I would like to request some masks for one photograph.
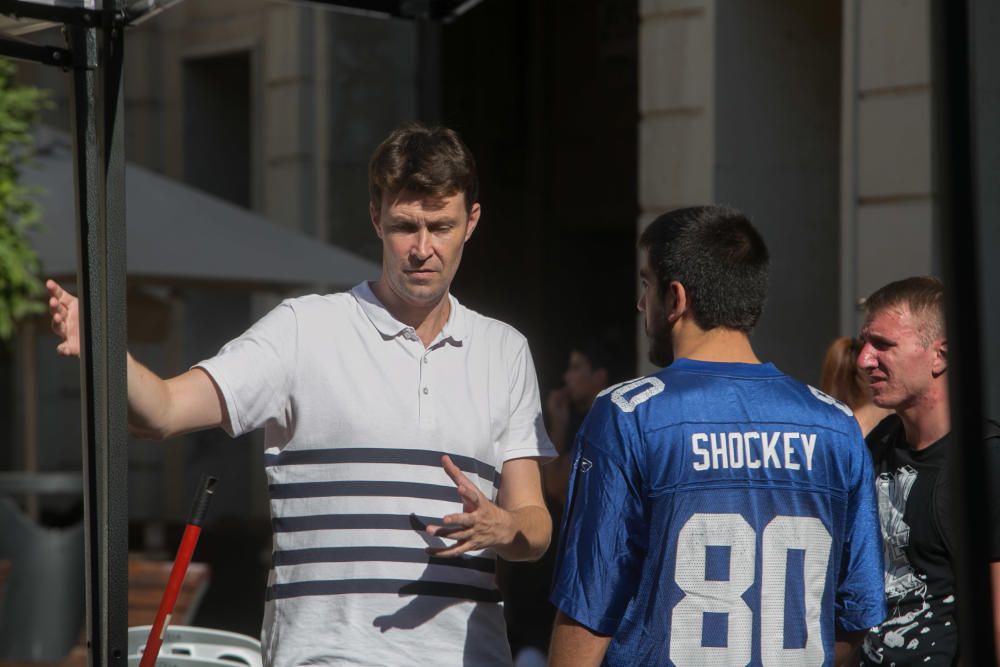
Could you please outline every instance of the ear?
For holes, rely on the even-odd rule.
[[[376,206],[374,202],[370,201],[369,204],[369,213],[372,224],[379,239],[382,239],[382,233],[380,225],[380,208]]]
[[[947,369],[948,364],[947,357],[947,351],[948,345],[946,339],[942,338],[933,343],[935,356],[932,365],[932,372],[936,378],[943,374]]]
[[[678,281],[672,281],[668,286],[667,294],[664,296],[665,302],[665,309],[667,316],[667,321],[672,324],[683,317],[688,309],[686,290],[684,286]]]
[[[609,381],[608,372],[606,368],[598,368],[593,374],[593,378],[596,384],[603,388],[609,386]]]
[[[471,237],[478,223],[481,213],[481,205],[477,202],[472,205],[468,218],[467,227],[464,240],[468,241]]]

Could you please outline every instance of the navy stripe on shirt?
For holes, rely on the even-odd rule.
[[[353,562],[391,562],[418,563],[447,566],[475,570],[491,574],[495,573],[496,565],[494,559],[486,557],[462,556],[451,558],[430,556],[423,548],[399,547],[325,547],[275,551],[273,563],[275,567],[290,565]]]
[[[344,481],[304,482],[271,484],[269,488],[271,499],[280,499],[356,496],[403,497],[447,501],[461,501],[455,486],[411,482],[359,481]]]
[[[416,595],[454,598],[482,602],[499,603],[502,599],[499,590],[459,584],[391,579],[351,579],[349,580],[321,580],[272,585],[267,591],[267,601],[271,600],[311,596],[320,596],[350,594],[394,594],[404,597]]]
[[[427,525],[440,523],[441,518],[419,516],[415,514],[405,515],[377,514],[324,514],[289,517],[277,517],[272,520],[273,531],[278,533],[317,530],[357,530],[372,529],[395,530],[411,530],[422,531],[426,529]]]
[[[427,466],[441,468],[441,457],[447,452],[394,448],[371,448],[304,449],[285,450],[276,454],[265,454],[265,466],[342,464],[359,463],[377,463]],[[494,487],[499,487],[500,473],[494,466],[467,456],[448,454],[451,459],[463,472],[476,475],[485,480],[491,481]]]

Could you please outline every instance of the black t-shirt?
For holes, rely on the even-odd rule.
[[[867,635],[861,653],[861,665],[949,665],[954,663],[958,648],[955,614],[954,578],[951,564],[954,544],[950,526],[950,502],[951,486],[947,466],[952,445],[950,433],[921,451],[908,447],[902,422],[894,414],[881,422],[866,439],[872,455],[877,479],[879,510],[884,542],[887,619]],[[991,531],[991,557],[1000,561],[1000,499],[996,491],[991,491],[992,501],[987,529]],[[996,471],[1000,462],[1000,430],[995,423],[990,423],[987,436],[991,470]]]

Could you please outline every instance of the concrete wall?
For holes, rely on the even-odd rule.
[[[762,354],[807,380],[815,379],[823,344],[837,334],[856,334],[860,326],[858,301],[886,282],[910,275],[939,271],[932,214],[928,0],[843,0],[822,3],[716,2],[709,0],[642,0],[640,36],[640,229],[660,212],[684,205],[722,201],[748,210],[771,244],[774,264],[770,303],[754,339]]]
[[[714,200],[746,211],[764,237],[772,254],[768,303],[752,339],[758,355],[800,379],[817,383],[823,353],[838,329],[838,176],[840,69],[840,0],[817,0],[804,4],[764,0],[719,3],[716,12],[716,39]]]
[[[188,0],[128,34],[129,64],[126,94],[129,159],[183,181],[184,175],[184,63],[239,52],[250,54],[250,110],[234,109],[234,113],[249,112],[251,119],[251,207],[276,222],[374,257],[378,254],[367,215],[367,160],[373,148],[392,128],[416,116],[416,28],[412,22],[376,19],[272,0]]]
[[[842,146],[842,231],[844,242],[841,253],[841,332],[855,335],[860,327],[858,302],[880,286],[906,276],[939,272],[932,219],[929,15],[928,0],[845,0],[844,42],[845,56],[844,104],[845,128]]]
[[[719,201],[744,208],[758,224],[772,247],[774,262],[770,304],[754,339],[763,354],[793,373],[813,379],[824,346],[836,332],[838,294],[836,246],[837,186],[839,9],[835,2],[811,3],[806,8],[781,2],[747,3],[682,0],[648,0],[640,3],[640,229],[661,213],[677,207]],[[644,334],[639,329],[641,365],[646,371]]]
[[[716,3],[712,0],[640,0],[639,69],[640,118],[639,123],[639,231],[660,214],[675,208],[709,202],[714,195],[715,111],[714,89],[715,57],[714,43]],[[639,373],[649,372],[653,368],[646,359],[648,347],[639,317],[637,323]]]

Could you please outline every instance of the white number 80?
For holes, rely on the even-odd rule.
[[[675,580],[686,596],[673,609],[669,656],[676,665],[746,665],[751,659],[753,612],[741,597],[755,580],[755,530],[738,514],[695,513],[683,526],[678,537]],[[760,614],[761,661],[763,665],[821,665],[825,658],[820,625],[821,602],[824,592],[832,539],[820,520],[811,517],[777,516],[764,529],[762,539]],[[805,648],[784,649],[785,591],[788,549],[804,550],[805,622],[807,637]],[[728,613],[728,634],[725,648],[701,646],[704,612]],[[725,546],[730,548],[730,572],[728,581],[705,580],[707,546]]]

